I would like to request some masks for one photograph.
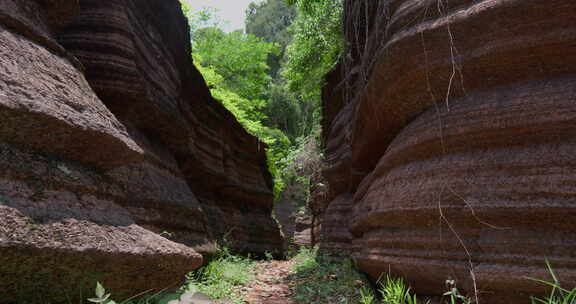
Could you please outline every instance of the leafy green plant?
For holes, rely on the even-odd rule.
[[[214,299],[227,299],[237,303],[242,303],[242,299],[238,287],[249,285],[254,279],[255,275],[255,262],[248,257],[237,256],[230,254],[230,250],[226,249],[207,265],[187,275],[187,285],[192,285],[200,292],[205,294]]]
[[[288,244],[284,254],[287,259],[293,259],[298,253],[298,248],[296,244],[294,244],[294,238],[290,238],[287,242]]]
[[[546,260],[546,265],[549,272],[551,276],[553,281],[548,281],[531,278],[530,279],[537,282],[544,284],[552,288],[550,294],[543,298],[531,297],[531,304],[576,304],[576,288],[570,289],[563,288],[560,283],[554,271],[552,266],[548,260]]]
[[[383,299],[383,304],[417,304],[417,300],[416,295],[410,295],[410,287],[407,286],[402,278],[395,278],[387,274],[385,282],[380,282],[380,287],[379,291]]]
[[[449,290],[442,295],[450,297],[449,298],[450,304],[455,304],[459,303],[464,304],[472,304],[473,302],[471,299],[461,294],[457,287],[456,286],[456,282],[453,280],[446,280],[446,285],[448,289]]]
[[[318,247],[311,248],[305,247],[301,247],[295,257],[294,256],[295,263],[293,267],[295,271],[301,275],[307,275],[307,272],[313,271],[319,267],[318,261],[316,259],[318,251]]]
[[[168,294],[164,294],[164,290],[163,290],[151,295],[145,295],[150,291],[145,291],[129,298],[118,304],[163,304],[161,298],[170,295]],[[99,282],[97,282],[95,290],[95,297],[87,299],[90,303],[105,304],[117,304],[117,302],[111,299],[111,293],[107,293],[103,285]],[[178,295],[172,295],[177,299]]]
[[[272,261],[274,257],[273,258],[273,254],[269,251],[265,251],[264,256],[265,254],[265,259],[268,261]]]
[[[373,304],[373,303],[375,300],[375,296],[373,291],[372,290],[372,289],[366,287],[362,287],[360,290],[360,304]]]
[[[95,290],[95,296],[94,298],[90,298],[87,300],[93,303],[106,304],[117,304],[114,301],[109,299],[111,295],[110,293],[106,293],[106,289],[102,286],[100,282],[97,282]]]

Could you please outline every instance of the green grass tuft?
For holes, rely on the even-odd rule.
[[[410,287],[407,286],[402,278],[395,278],[387,274],[385,281],[380,283],[380,287],[379,291],[385,304],[417,304],[416,295],[410,295]]]
[[[198,291],[207,295],[213,299],[227,299],[237,303],[243,303],[239,289],[243,286],[248,286],[254,280],[256,263],[248,257],[231,255],[228,250],[224,250],[222,254],[213,260],[207,265],[191,273],[187,276],[188,284],[194,286]]]
[[[547,281],[536,279],[530,278],[533,280],[539,282],[552,288],[550,293],[551,294],[547,296],[542,298],[536,297],[531,297],[531,304],[576,304],[576,288],[570,289],[563,288],[560,283],[554,271],[552,266],[548,260],[546,260],[546,265],[553,281]]]

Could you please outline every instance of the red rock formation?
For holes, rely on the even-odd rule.
[[[185,273],[199,266],[203,260],[197,252],[211,253],[216,239],[226,234],[236,248],[253,252],[281,250],[280,234],[271,217],[272,202],[271,179],[266,167],[264,147],[257,139],[247,134],[233,116],[211,97],[203,79],[191,62],[188,27],[177,0],[126,1],[6,0],[0,3],[0,238],[0,302],[23,301],[19,296],[41,294],[44,300],[62,301],[80,295],[79,288],[93,288],[93,281],[99,280],[118,297],[129,296],[144,290],[162,288],[177,285]]]
[[[328,167],[325,174],[330,183],[331,199],[344,195],[352,197],[348,226],[353,238],[352,243],[337,237],[338,230],[323,229],[343,246],[352,246],[360,268],[375,278],[388,271],[404,277],[421,294],[442,294],[445,279],[456,279],[458,286],[483,303],[526,303],[528,295],[544,294],[546,286],[530,281],[528,277],[549,279],[544,262],[548,258],[564,283],[571,288],[576,282],[576,226],[568,219],[576,212],[570,168],[576,165],[574,135],[576,78],[576,28],[571,21],[576,14],[576,3],[567,0],[493,1],[350,1],[346,2],[347,39],[352,46],[351,60],[344,65],[347,77],[337,91],[334,79],[323,95],[328,121],[324,124]],[[347,223],[332,212],[336,199],[325,210],[325,218],[336,223]],[[365,19],[365,3],[370,9],[370,20]]]
[[[201,223],[207,218],[209,233],[217,238],[227,235],[237,248],[252,252],[277,251],[281,245],[278,229],[270,216],[272,207],[271,177],[268,172],[264,154],[264,146],[256,138],[249,136],[231,114],[218,102],[213,100],[199,72],[193,67],[190,54],[189,31],[185,19],[168,17],[181,15],[179,6],[158,0],[143,5],[138,1],[113,0],[104,2],[97,0],[81,0],[80,16],[59,35],[59,41],[82,62],[86,69],[86,77],[102,101],[139,141],[149,147],[148,154],[155,159],[156,166],[169,167],[160,169],[169,184],[178,179],[180,184],[187,182],[202,206],[204,215],[193,216]],[[160,227],[158,231],[166,230],[175,232],[175,237],[203,252],[209,250],[198,236],[207,232],[195,227],[180,226],[190,217],[175,210],[173,217],[149,218],[149,212],[142,213],[139,223]],[[196,201],[183,193],[175,197],[174,205],[181,205],[183,201]],[[143,189],[133,186],[135,196],[141,193]],[[174,218],[183,217],[182,221],[174,222]],[[150,193],[141,198],[151,198]],[[139,200],[135,206],[142,206]]]
[[[345,193],[332,200],[321,214],[321,228],[319,231],[319,239],[321,247],[320,249],[331,253],[345,254],[350,252],[352,241],[352,236],[349,231],[349,222],[352,197],[349,193]]]

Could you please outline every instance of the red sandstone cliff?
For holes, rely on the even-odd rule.
[[[576,2],[567,0],[430,1],[426,0],[364,1],[346,0],[345,32],[351,49],[348,58],[331,76],[324,92],[324,134],[328,167],[324,173],[330,184],[330,203],[321,210],[323,247],[349,248],[361,269],[376,279],[385,271],[405,277],[419,294],[442,295],[445,279],[456,279],[458,285],[483,303],[528,303],[527,296],[545,293],[544,285],[529,281],[528,277],[549,279],[544,262],[548,258],[564,283],[571,288],[576,284],[576,226],[570,218],[576,214],[576,201],[573,169],[576,165],[576,94]]]
[[[188,27],[177,0],[59,0],[2,0],[0,7],[0,302],[13,302],[23,295],[40,294],[56,302],[79,295],[76,290],[99,280],[117,296],[128,296],[144,290],[168,287],[179,283],[185,273],[199,266],[203,260],[200,254],[213,252],[212,242],[226,234],[237,249],[252,252],[280,250],[282,241],[277,227],[272,218],[272,182],[266,166],[264,147],[257,139],[247,134],[233,116],[214,100],[191,60]]]

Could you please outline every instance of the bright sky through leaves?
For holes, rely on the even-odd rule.
[[[184,0],[189,5],[191,12],[195,12],[205,7],[210,7],[215,8],[219,11],[215,14],[226,22],[223,29],[228,32],[240,29],[244,29],[245,11],[250,2],[261,2],[261,0]]]

